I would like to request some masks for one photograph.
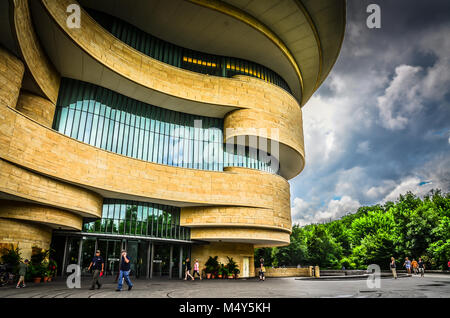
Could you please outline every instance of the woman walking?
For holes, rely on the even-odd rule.
[[[195,259],[194,263],[193,278],[194,279],[195,279],[196,273],[199,277],[201,281],[202,279],[202,278],[199,272],[199,264],[198,259]]]
[[[185,276],[184,280],[187,280],[188,275],[192,280],[194,280],[193,276],[190,273],[191,267],[191,263],[189,258],[190,257],[186,258],[185,263]]]

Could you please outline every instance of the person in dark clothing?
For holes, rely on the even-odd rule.
[[[191,268],[191,263],[189,258],[186,258],[185,263],[185,279],[183,280],[187,280],[188,275],[190,277],[191,277],[192,280],[194,280],[193,276],[190,274]]]
[[[102,257],[100,255],[100,250],[97,250],[95,255],[92,260],[88,268],[88,272],[91,268],[93,269],[93,273],[92,282],[90,290],[94,290],[95,288],[96,283],[97,285],[99,290],[101,288],[100,277],[104,271],[104,261]]]
[[[424,276],[425,265],[422,259],[420,257],[419,259],[418,266],[419,272],[421,275],[421,277],[425,277]]]
[[[130,267],[131,263],[131,259],[127,254],[126,250],[122,250],[120,265],[120,271],[118,281],[118,286],[116,290],[117,291],[121,291],[123,283],[124,278],[128,286],[128,290],[132,289],[133,285],[129,277]]]

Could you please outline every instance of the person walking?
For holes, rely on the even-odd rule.
[[[21,262],[19,265],[19,278],[16,288],[21,288],[21,287],[25,288],[26,287],[25,280],[25,276],[26,274],[29,261],[28,259],[25,259],[23,263]]]
[[[393,275],[394,279],[397,279],[396,267],[395,258],[393,257],[391,257],[391,260],[390,265],[391,271]]]
[[[194,279],[195,279],[196,273],[199,277],[201,281],[202,279],[202,278],[199,272],[199,264],[198,259],[195,259],[194,263],[193,278]]]
[[[408,257],[405,257],[405,261],[403,265],[405,267],[408,274],[411,274],[411,262]]]
[[[185,276],[184,280],[187,280],[188,275],[193,281],[194,279],[194,278],[190,273],[191,267],[191,263],[189,258],[190,257],[186,258],[185,263]]]
[[[123,280],[125,280],[128,286],[128,290],[130,291],[132,289],[133,285],[129,277],[131,263],[131,259],[127,254],[126,250],[122,250],[121,257],[121,259],[119,267],[120,273],[119,271],[118,285],[117,289],[115,290],[120,292],[122,290]]]
[[[412,263],[411,261],[411,265],[413,269],[414,274],[417,275],[418,273],[418,265],[417,261],[413,258]]]
[[[419,271],[421,275],[421,277],[424,277],[425,264],[424,263],[422,260],[422,258],[419,258],[418,267]]]
[[[88,268],[88,272],[91,268],[93,269],[93,273],[91,286],[90,290],[94,290],[95,289],[95,285],[97,285],[99,290],[101,287],[100,278],[104,271],[104,261],[102,257],[100,255],[100,250],[96,250],[96,253],[91,262]]]
[[[265,274],[264,259],[262,258],[260,258],[259,276],[259,280],[265,281],[265,277],[264,272]]]

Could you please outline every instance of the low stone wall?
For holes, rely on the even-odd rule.
[[[313,272],[312,267],[306,268],[276,268],[266,267],[265,270],[266,268],[265,276],[268,277],[311,277],[313,276]],[[259,276],[259,268],[255,268],[255,276]]]

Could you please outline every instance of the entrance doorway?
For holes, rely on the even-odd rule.
[[[249,277],[249,257],[243,257],[243,264],[242,273],[242,277]]]

